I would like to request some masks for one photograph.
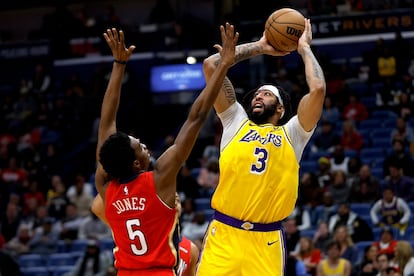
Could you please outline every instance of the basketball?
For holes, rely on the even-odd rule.
[[[294,9],[288,8],[283,8],[273,12],[266,21],[265,26],[265,34],[266,38],[270,44],[276,49],[282,51],[291,52],[297,49],[298,41],[303,32],[305,27],[304,20],[304,16],[298,11]]]

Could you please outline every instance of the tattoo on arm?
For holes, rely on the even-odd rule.
[[[319,79],[324,80],[324,75],[322,69],[319,64],[315,57],[310,48],[306,48],[306,49],[304,52],[305,56],[306,56],[311,60],[313,75],[308,77],[314,77]]]
[[[238,63],[242,61],[263,53],[262,47],[254,43],[245,43],[247,44],[243,44],[236,47],[236,52],[235,61],[233,65]],[[217,67],[221,60],[221,56],[218,53],[214,55],[215,60],[213,64]]]
[[[224,93],[226,100],[231,104],[235,102],[236,101],[235,92],[233,86],[230,81],[226,76],[223,82],[222,89],[222,90]]]

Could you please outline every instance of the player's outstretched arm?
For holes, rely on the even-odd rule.
[[[126,64],[136,46],[132,45],[126,48],[124,34],[122,30],[119,31],[114,28],[111,29],[107,29],[103,35],[107,43],[111,50],[114,60],[111,74],[103,100],[101,111],[101,115],[98,133],[98,141],[96,151],[97,171],[96,169],[95,185],[100,195],[105,199],[104,194],[105,174],[99,160],[99,151],[104,141],[112,134],[116,132],[116,115],[118,110],[120,99],[122,79],[123,79]]]
[[[190,154],[196,140],[199,132],[219,92],[225,76],[228,70],[234,62],[235,56],[235,46],[238,40],[239,34],[234,30],[234,26],[227,23],[225,26],[220,26],[221,37],[222,41],[222,46],[216,44],[214,46],[218,51],[221,56],[221,60],[211,78],[206,82],[206,86],[195,100],[189,112],[188,117],[177,135],[174,145],[167,150],[157,161],[155,166],[154,175],[155,182],[157,186],[159,194],[166,202],[170,202],[173,207],[176,189],[175,185],[170,185],[175,182],[176,176],[179,170]]]
[[[309,89],[309,93],[304,96],[299,103],[298,110],[298,118],[303,128],[307,131],[313,130],[321,116],[326,89],[326,85],[324,75],[321,67],[311,49],[312,33],[310,19],[305,19],[305,28],[298,42],[298,52],[302,58],[305,66],[305,73],[306,79]]]

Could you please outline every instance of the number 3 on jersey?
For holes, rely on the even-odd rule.
[[[126,225],[130,241],[135,242],[130,244],[132,252],[136,255],[144,255],[148,250],[147,241],[146,243],[145,237],[143,232],[137,229],[135,231],[134,228],[140,227],[140,223],[139,219],[131,219],[126,222]],[[138,238],[141,247],[140,250],[137,246],[136,238]]]
[[[252,164],[251,168],[251,172],[255,174],[261,174],[266,168],[266,164],[268,157],[268,152],[263,148],[255,148],[255,150],[254,154],[257,158],[257,160],[255,164]]]

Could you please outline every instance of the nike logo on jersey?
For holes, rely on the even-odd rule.
[[[269,242],[269,240],[267,244],[269,245],[267,246],[270,246],[279,241],[277,240],[275,241]]]

